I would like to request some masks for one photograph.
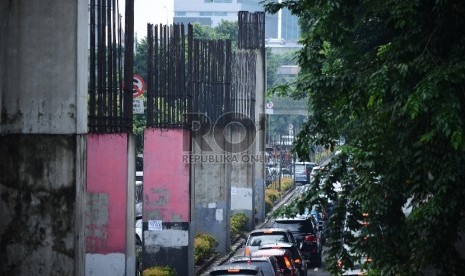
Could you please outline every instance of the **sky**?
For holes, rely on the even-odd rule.
[[[171,25],[174,12],[173,1],[175,0],[134,0],[134,31],[137,36],[138,40],[139,40],[147,36],[147,23],[156,24],[162,23],[165,24],[167,23]],[[123,16],[124,14],[124,8],[123,10]]]

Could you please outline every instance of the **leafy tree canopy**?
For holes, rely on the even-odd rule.
[[[465,2],[458,0],[425,1],[411,0],[348,0],[283,0],[281,4],[274,1],[263,1],[267,11],[274,13],[285,6],[299,18],[302,31],[301,42],[304,46],[299,54],[300,73],[295,89],[287,89],[290,96],[308,95],[311,115],[299,134],[295,149],[300,157],[308,156],[312,145],[325,145],[332,149],[338,139],[344,138],[345,142],[341,153],[325,168],[321,184],[313,187],[315,193],[306,197],[306,203],[320,201],[326,205],[329,198],[338,203],[329,225],[332,230],[329,239],[330,267],[335,269],[336,260],[346,255],[341,242],[352,244],[349,248],[372,259],[371,268],[383,275],[417,275],[426,270],[433,269],[445,275],[458,275],[465,270],[464,261],[457,252],[459,236],[464,227],[465,187],[465,63]],[[411,213],[404,216],[403,207],[411,206]],[[333,183],[338,183],[339,191],[335,194]],[[356,222],[367,221],[364,228]],[[346,261],[345,265],[350,266],[352,261]]]

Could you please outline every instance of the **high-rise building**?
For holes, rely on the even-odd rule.
[[[237,21],[238,11],[249,11],[249,12],[264,11],[264,7],[259,3],[263,0],[174,0],[174,14],[173,23],[185,23],[183,24],[198,22],[203,25],[214,27],[218,25],[222,20],[231,21]],[[271,39],[279,39],[285,42],[297,42],[300,32],[297,17],[293,15],[286,9],[278,13],[265,15],[265,37]]]

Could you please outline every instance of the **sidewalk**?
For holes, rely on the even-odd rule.
[[[245,238],[237,238],[233,243],[231,247],[231,251],[225,254],[217,255],[196,270],[196,276],[208,276],[212,268],[226,263],[229,259],[238,254],[238,253],[245,243]],[[272,213],[283,205],[287,203],[292,197],[294,195],[295,187],[287,192],[277,204],[273,208],[266,216],[265,221],[255,225],[255,229],[259,229],[262,228],[270,221]]]

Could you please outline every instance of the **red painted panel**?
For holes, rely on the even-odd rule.
[[[86,253],[99,253],[103,254],[116,252],[123,253],[126,251],[126,222],[127,188],[127,165],[128,159],[127,154],[127,141],[128,139],[126,134],[88,134],[87,153],[87,193],[86,230]]]
[[[189,131],[186,130],[146,129],[144,136],[144,177],[143,181],[144,189],[144,193],[143,214],[144,220],[161,220],[164,222],[189,222],[190,218],[189,168],[189,164],[182,161],[184,150],[189,149],[185,147],[189,142]]]

